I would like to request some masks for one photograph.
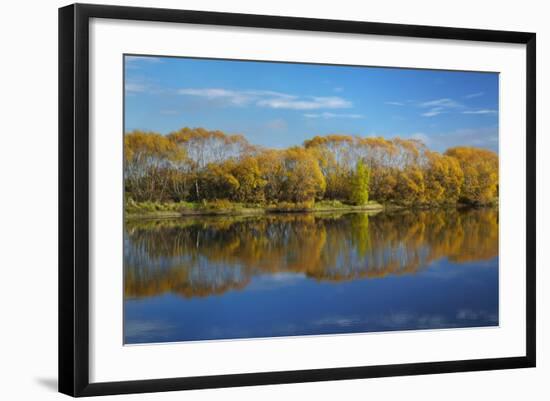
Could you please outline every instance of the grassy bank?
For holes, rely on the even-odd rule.
[[[284,202],[266,205],[260,204],[251,204],[230,202],[225,200],[214,200],[216,201],[194,202],[140,202],[128,201],[125,206],[125,217],[129,219],[142,218],[174,218],[186,216],[207,215],[257,215],[271,213],[287,213],[300,212],[304,213],[319,212],[342,211],[382,211],[384,206],[376,202],[371,201],[362,206],[358,206],[345,204],[339,201],[328,201],[296,203]]]
[[[364,211],[376,212],[385,211],[389,212],[403,210],[424,210],[448,208],[498,207],[498,200],[485,204],[401,204],[393,203],[381,204],[375,201],[370,201],[365,205],[359,206],[347,204],[337,200],[298,203],[282,202],[275,204],[253,204],[232,202],[225,200],[214,200],[216,201],[192,202],[140,202],[128,201],[125,206],[125,217],[129,219],[150,218],[175,218],[187,216],[209,216],[222,215],[235,216],[258,215],[280,213],[318,213],[339,211],[343,212]]]

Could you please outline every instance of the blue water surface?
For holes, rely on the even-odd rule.
[[[247,218],[220,217],[128,224],[125,235],[125,269],[124,340],[126,344],[367,332],[493,326],[498,325],[498,213],[494,210],[448,211],[369,215],[356,213],[336,215],[288,215]]]

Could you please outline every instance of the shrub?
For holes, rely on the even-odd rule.
[[[208,201],[204,203],[204,208],[208,210],[231,210],[235,208],[235,205],[230,202],[229,200],[225,199],[213,199],[215,200]]]

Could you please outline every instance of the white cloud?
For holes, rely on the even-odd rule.
[[[146,56],[125,56],[125,61],[129,63],[132,63],[138,61],[142,61],[150,63],[161,63],[162,59],[158,57]]]
[[[185,95],[201,97],[212,100],[216,99],[220,99],[224,100],[233,105],[237,105],[239,106],[247,104],[253,99],[252,95],[242,92],[233,91],[224,89],[214,88],[195,89],[191,88],[177,90],[178,94]]]
[[[469,99],[479,97],[484,95],[484,92],[475,92],[477,93],[472,93],[464,96],[464,98]]]
[[[132,93],[140,92],[144,92],[148,89],[147,85],[141,84],[142,83],[130,82],[126,82],[125,85],[125,91],[128,92],[134,92]]]
[[[236,91],[218,88],[186,88],[178,90],[178,93],[182,95],[201,97],[211,100],[219,100],[227,102],[228,105],[241,106],[252,104],[262,107],[277,109],[304,110],[352,108],[352,103],[345,99],[335,96],[324,97],[308,96],[297,96],[273,91],[253,90]]]
[[[364,118],[364,115],[359,114],[355,114],[337,113],[324,112],[322,113],[312,113],[304,114],[304,117],[312,119],[319,118],[327,119],[336,118],[340,118],[359,119]]]
[[[249,90],[245,91],[241,92],[244,93],[254,96],[270,96],[288,98],[295,98],[296,96],[279,92],[275,91],[263,90]]]
[[[428,117],[433,117],[446,112],[450,110],[459,108],[463,107],[463,105],[449,98],[440,98],[442,99],[437,99],[429,101],[422,102],[418,104],[419,107],[424,108],[428,108],[431,109],[421,114],[421,116]]]
[[[261,106],[278,109],[308,110],[323,109],[329,109],[348,108],[352,106],[352,103],[339,97],[322,97],[300,98],[276,97],[278,98],[264,99],[260,100],[257,104]]]
[[[421,116],[428,117],[432,117],[436,116],[445,112],[443,107],[435,107],[426,112],[422,113]]]
[[[438,99],[424,102],[420,103],[420,107],[433,107],[452,108],[456,108],[461,107],[463,106],[459,103],[451,99],[447,98],[441,98],[443,99]]]
[[[388,105],[401,106],[402,106],[406,103],[395,101],[388,101],[384,102],[384,104]]]
[[[482,109],[478,110],[468,110],[461,112],[464,114],[496,114],[497,112],[497,110],[487,109]]]

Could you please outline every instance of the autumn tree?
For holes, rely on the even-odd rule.
[[[326,183],[318,164],[312,154],[302,147],[294,147],[286,150],[282,156],[282,161],[283,169],[281,177],[284,200],[295,202],[313,202],[316,197],[322,196],[326,187]]]
[[[470,204],[487,204],[494,201],[498,196],[498,155],[488,150],[470,147],[457,147],[446,150],[445,155],[455,158],[458,162],[463,173],[463,179],[460,192],[459,201]]]
[[[410,205],[417,204],[425,203],[425,181],[422,169],[414,165],[410,165],[398,171],[396,181],[395,190],[391,200],[397,203]]]
[[[207,172],[208,165],[219,164],[229,159],[236,159],[251,151],[252,147],[242,135],[227,135],[220,131],[209,131],[202,128],[192,129],[186,127],[171,133],[166,137],[180,148],[184,150],[189,161],[184,168],[188,178],[192,181],[193,189],[190,193],[193,200],[200,200],[206,197],[201,192],[201,182]]]
[[[164,136],[155,133],[139,131],[137,130],[125,135],[124,140],[124,172],[126,191],[136,200],[162,200],[167,192],[170,173],[179,163],[184,162],[186,157],[185,152]]]
[[[425,178],[425,186],[426,198],[429,203],[442,204],[440,203],[453,204],[459,200],[464,179],[463,171],[457,159],[450,156],[440,154],[436,152],[427,152],[427,167],[424,174]]]
[[[269,149],[251,146],[242,135],[234,135],[197,128],[183,128],[166,136],[154,132],[132,131],[124,136],[124,168],[125,190],[129,198],[138,201],[184,201],[225,200],[244,203],[275,204],[281,202],[312,203],[316,200],[327,199],[362,205],[372,199],[379,202],[406,205],[434,205],[464,203],[476,205],[490,204],[498,197],[498,155],[488,150],[469,147],[453,147],[443,154],[431,151],[420,141],[413,139],[351,136],[336,134],[314,137],[304,142],[303,146],[296,146],[286,149]]]
[[[369,191],[372,198],[384,202],[405,202],[412,203],[424,201],[424,194],[423,169],[426,163],[426,155],[427,149],[421,141],[413,139],[404,139],[400,138],[388,139],[380,137],[365,137],[341,135],[328,135],[323,137],[317,136],[304,142],[304,146],[316,156],[326,181],[325,198],[345,200],[352,198],[350,181],[354,175],[354,171],[359,161],[365,164],[369,171],[370,180]]]
[[[232,158],[238,158],[250,151],[252,147],[242,135],[229,135],[219,131],[209,131],[202,128],[191,129],[186,127],[174,132],[170,133],[167,138],[185,150],[193,168],[200,170],[206,168],[207,165],[213,163],[219,163]]]
[[[266,182],[262,177],[262,173],[257,158],[252,156],[248,156],[237,160],[231,159],[219,164],[212,163],[208,165],[203,178],[203,185],[204,195],[206,199],[227,199],[238,202],[248,202],[261,203],[265,201],[264,188]]]
[[[260,203],[265,202],[265,197],[264,188],[268,182],[262,175],[262,171],[257,157],[252,156],[248,156],[241,159],[235,166],[232,173],[235,178],[239,182],[239,186],[235,192],[234,199],[241,202],[249,202]]]
[[[284,187],[285,167],[283,162],[284,158],[284,151],[272,149],[264,149],[259,152],[256,158],[261,173],[261,177],[265,183],[264,188],[264,196],[267,202],[272,202],[276,203],[285,198]]]
[[[317,136],[304,142],[304,147],[310,151],[312,155],[316,158],[324,178],[326,185],[325,193],[324,195],[326,199],[345,199],[349,198],[350,194],[349,180],[357,161],[354,144],[356,143],[356,137],[345,135],[335,135]]]

